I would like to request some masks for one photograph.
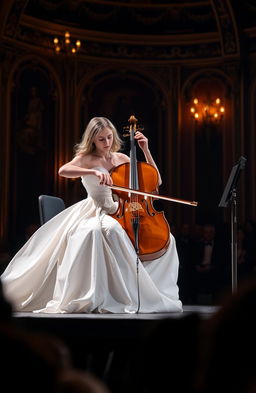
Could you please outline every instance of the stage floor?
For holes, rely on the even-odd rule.
[[[53,314],[26,312],[18,312],[14,313],[13,317],[17,325],[27,330],[46,332],[57,336],[67,343],[71,347],[81,347],[86,342],[86,349],[93,350],[97,347],[106,348],[111,348],[128,347],[132,343],[147,339],[164,324],[169,326],[169,329],[178,332],[183,329],[189,329],[189,325],[197,326],[202,321],[209,319],[215,314],[219,307],[217,306],[183,305],[183,312],[163,313],[112,314],[80,313]]]
[[[110,388],[111,393],[132,393],[151,392],[150,388],[143,390],[145,382],[150,380],[152,374],[150,366],[152,361],[161,368],[165,366],[165,358],[175,359],[175,364],[184,366],[188,363],[190,368],[194,364],[197,351],[201,339],[200,334],[201,324],[210,319],[218,310],[219,306],[184,305],[182,313],[154,313],[146,314],[142,313],[130,314],[87,314],[83,313],[61,314],[52,314],[25,312],[17,312],[13,314],[15,324],[28,332],[46,333],[59,338],[65,343],[70,350],[74,366],[91,372],[105,381]],[[141,378],[141,364],[143,364],[145,376],[145,381]],[[183,368],[178,367],[177,370],[171,365],[178,377]],[[156,382],[159,386],[159,379],[155,373]],[[183,380],[181,374],[178,379]]]
[[[85,319],[92,320],[90,319],[103,320],[118,320],[122,319],[129,320],[156,320],[170,318],[181,318],[195,313],[199,315],[203,318],[207,318],[214,314],[219,308],[219,306],[192,305],[191,305],[183,305],[183,312],[163,313],[134,313],[130,314],[118,313],[113,314],[109,313],[100,314],[94,313],[87,314],[85,313],[67,313],[59,314],[24,312],[15,312],[13,315],[15,319],[22,318],[57,319],[55,318],[70,319]]]

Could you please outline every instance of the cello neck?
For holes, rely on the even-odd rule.
[[[137,164],[136,149],[134,136],[136,131],[136,124],[137,120],[134,115],[131,115],[129,119],[130,127],[130,164],[129,183],[129,187],[136,190],[139,189],[139,184],[138,175]]]

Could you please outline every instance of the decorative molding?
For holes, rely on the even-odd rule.
[[[8,15],[7,20],[5,24],[4,34],[8,37],[15,37],[21,19],[26,6],[29,0],[15,0],[17,1],[13,1],[13,4]]]
[[[45,54],[51,55],[51,51],[53,35],[58,33],[67,27],[71,33],[85,43],[81,47],[80,57],[117,61],[167,62],[217,58],[222,55],[217,33],[213,30],[214,22],[214,16],[211,12],[210,4],[197,4],[198,8],[187,4],[157,8],[157,5],[146,7],[132,3],[130,8],[120,6],[123,11],[129,12],[130,18],[134,19],[139,18],[142,25],[141,31],[136,33],[134,29],[128,34],[120,34],[120,32],[105,32],[95,29],[95,22],[92,30],[85,25],[85,29],[72,27],[72,20],[68,27],[64,26],[65,21],[53,23],[50,20],[54,20],[59,6],[71,7],[70,3],[64,1],[57,3],[49,1],[40,1],[36,9],[35,2],[30,3],[26,0],[18,0],[11,5],[3,32],[4,36],[10,43],[10,39],[16,46],[24,47],[37,52],[43,50]],[[85,3],[79,2],[71,9],[71,14],[77,12],[77,7],[85,12],[89,8],[95,19],[97,12],[111,18],[114,14],[107,12],[111,9],[121,12],[120,8],[108,3],[105,12],[101,4],[94,4],[89,1]],[[191,28],[178,30],[171,23],[167,24],[166,20],[175,22],[179,26],[180,19],[187,26],[184,20],[190,20]],[[49,10],[49,21],[44,17],[44,13],[35,18],[35,13],[42,9]],[[154,24],[154,35],[143,28],[143,25]],[[158,19],[163,17],[163,12],[166,25],[174,27],[162,28]],[[158,27],[155,33],[155,23]]]
[[[188,59],[193,59],[216,58],[221,56],[221,50],[218,42],[182,44],[178,45],[160,45],[136,44],[130,45],[112,42],[105,43],[88,40],[85,45],[82,46],[77,56],[89,58],[100,58],[108,60],[139,60],[156,62],[154,61],[170,61],[177,60],[184,61]],[[37,51],[41,49],[45,51],[47,50],[49,55],[51,54],[51,46],[54,53],[53,47],[51,41],[53,36],[49,33],[45,33],[39,30],[21,24],[17,30],[15,39],[17,40],[17,44],[29,47]]]
[[[230,4],[230,0],[211,0],[212,6],[216,16],[216,19],[220,36],[222,53],[224,57],[231,56],[240,56],[240,44],[238,36],[238,32],[236,23],[232,8]]]
[[[217,42],[219,38],[218,32],[190,33],[184,34],[177,32],[174,34],[161,34],[161,35],[150,33],[152,34],[135,34],[134,32],[130,34],[124,34],[120,32],[116,33],[105,31],[104,32],[93,29],[89,30],[88,28],[81,29],[72,27],[68,25],[54,23],[30,16],[24,15],[21,21],[21,24],[28,28],[40,31],[50,35],[60,35],[67,30],[71,33],[72,36],[85,41],[91,41],[104,43],[108,43],[138,45],[144,45],[149,44],[155,46],[160,45],[180,45],[196,43],[203,44],[213,42]]]
[[[45,21],[54,21],[63,25],[67,24],[71,27],[101,31],[109,31],[113,33],[143,34],[150,34],[152,27],[156,35],[170,34],[174,35],[178,32],[186,33],[205,32],[213,31],[215,27],[214,15],[209,1],[193,2],[178,2],[174,3],[142,2],[119,2],[107,1],[101,2],[93,0],[72,1],[66,0],[56,2],[56,0],[51,2],[47,0],[31,0],[26,10],[27,16],[33,16]]]
[[[105,44],[90,42],[86,46],[86,54],[90,56],[103,57],[117,59],[123,59],[146,60],[152,61],[159,60],[179,60],[207,58],[220,56],[220,49],[218,43],[203,44],[199,45],[195,44],[187,45],[159,46],[154,46],[146,45],[142,46],[136,45],[129,46],[127,45]]]

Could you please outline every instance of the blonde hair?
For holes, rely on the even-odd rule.
[[[82,136],[81,142],[75,145],[74,149],[76,156],[80,154],[87,155],[92,153],[95,149],[94,139],[104,128],[108,128],[112,131],[113,135],[113,142],[110,151],[115,152],[121,150],[122,142],[119,136],[115,127],[110,120],[104,117],[93,117],[89,122]]]

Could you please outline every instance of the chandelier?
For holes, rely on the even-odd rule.
[[[200,102],[198,98],[194,98],[192,106],[190,108],[190,113],[193,120],[197,122],[206,123],[216,123],[221,121],[223,117],[225,112],[225,108],[222,104],[220,98],[216,98],[215,100],[206,102],[204,101]]]
[[[59,37],[54,37],[53,41],[54,45],[55,53],[60,54],[64,54],[68,55],[72,54],[73,55],[77,53],[80,50],[81,46],[81,41],[79,40],[71,40],[71,36],[69,32],[67,30],[64,35],[64,37],[58,38]]]

